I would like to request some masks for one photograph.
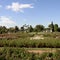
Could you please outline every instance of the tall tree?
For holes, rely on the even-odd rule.
[[[18,32],[19,31],[19,27],[17,26],[15,26],[15,32]]]
[[[33,32],[33,28],[30,24],[30,27],[28,27],[28,31],[31,32]]]
[[[54,31],[58,31],[58,24],[55,24],[54,27]]]
[[[52,30],[50,31],[54,32],[54,25],[52,21],[51,24],[48,25],[48,27]]]

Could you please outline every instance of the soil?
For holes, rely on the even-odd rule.
[[[56,50],[52,50],[52,51],[51,50],[49,51],[37,50],[28,50],[28,52],[33,53],[40,53],[38,54],[46,53],[50,52],[56,52]]]

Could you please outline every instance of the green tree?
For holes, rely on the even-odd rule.
[[[7,28],[4,26],[0,26],[0,34],[5,33],[7,33]]]
[[[7,33],[7,29],[4,25],[2,28],[2,32],[5,33]]]
[[[22,28],[19,30],[24,31],[24,27],[20,27]]]
[[[28,27],[28,31],[31,32],[33,32],[33,28],[30,24],[30,27]]]
[[[18,32],[19,31],[19,27],[17,26],[15,26],[15,32]]]
[[[52,31],[53,33],[54,31],[54,25],[52,21],[51,24],[48,25],[48,26]]]
[[[58,32],[60,32],[60,27],[58,27]]]
[[[54,31],[58,31],[58,24],[55,24],[54,27]]]
[[[12,27],[11,26],[8,30],[8,32],[15,32],[15,29]]]
[[[2,26],[0,26],[0,34],[2,34]]]
[[[36,25],[35,27],[35,31],[38,32],[43,31],[44,30],[44,26],[42,25]]]

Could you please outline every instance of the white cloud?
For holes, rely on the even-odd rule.
[[[23,12],[23,9],[28,8],[35,8],[31,5],[33,4],[20,4],[17,2],[13,2],[12,5],[8,5],[7,4],[6,9],[10,9],[16,12],[21,11],[19,12]]]
[[[0,16],[0,26],[12,27],[13,26],[17,24],[12,20],[11,19],[4,16]]]

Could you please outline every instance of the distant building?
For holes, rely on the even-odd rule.
[[[48,28],[47,29],[46,27],[45,32],[52,32],[52,29]]]

